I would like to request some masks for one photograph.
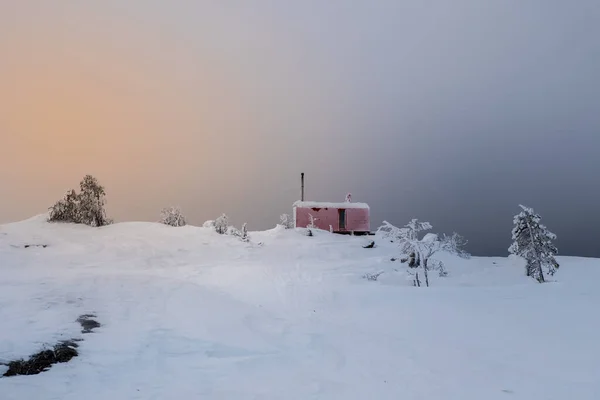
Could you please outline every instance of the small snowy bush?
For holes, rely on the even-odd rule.
[[[243,223],[241,230],[239,230],[233,226],[229,226],[227,229],[227,235],[235,236],[244,242],[249,242],[250,240],[247,229],[247,223]]]
[[[309,214],[309,223],[307,226],[307,228],[312,229],[316,229],[317,227],[315,224],[315,222],[319,220],[319,218],[315,218],[312,214]]]
[[[213,220],[208,220],[203,223],[203,227],[206,228],[214,228],[215,226],[215,221]]]
[[[105,205],[105,188],[98,183],[97,179],[90,175],[86,175],[80,183],[80,193],[76,194],[74,190],[69,191],[62,200],[59,201],[49,209],[49,222],[66,222],[84,224],[95,227],[99,227],[112,223],[106,216]]]
[[[367,273],[362,277],[370,281],[377,281],[379,276],[383,274],[384,272],[385,271],[380,271],[376,273]]]
[[[181,227],[186,225],[186,220],[180,208],[176,207],[170,207],[162,210],[161,213],[160,222],[163,224],[175,227]]]
[[[226,214],[223,214],[215,220],[214,226],[217,233],[222,234],[228,234],[229,224],[228,218]]]
[[[462,248],[469,242],[465,238],[458,233],[454,232],[451,236],[444,235],[442,239],[443,248],[447,251],[460,257],[466,259],[470,259],[472,255]]]
[[[248,234],[248,224],[244,223],[241,230],[236,228],[237,227],[231,226],[227,227],[227,235],[235,236],[243,242],[248,242],[250,241],[250,237]]]
[[[247,223],[244,223],[242,226],[240,238],[243,242],[249,242],[250,238],[249,237],[247,229]]]
[[[286,230],[287,229],[293,229],[295,224],[293,218],[288,214],[282,214],[280,217],[280,225],[284,226]]]

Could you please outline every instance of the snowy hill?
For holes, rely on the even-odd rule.
[[[398,251],[391,243],[377,239],[376,249],[361,248],[367,239],[319,232],[312,238],[283,228],[251,233],[250,244],[208,229],[187,226],[178,228],[149,223],[123,223],[101,228],[46,223],[43,216],[18,223],[0,226],[0,362],[26,357],[64,338],[81,338],[78,357],[38,375],[0,378],[0,400],[47,399],[408,399],[579,399],[600,399],[600,348],[597,344],[600,260],[563,257],[555,281],[541,285],[523,276],[523,266],[506,258],[445,259],[451,276],[434,279],[430,288],[412,288],[406,280],[401,263],[389,261]],[[96,315],[101,327],[83,337],[76,319],[87,312]],[[362,275],[384,270],[378,281],[367,281]]]

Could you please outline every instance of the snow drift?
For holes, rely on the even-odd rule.
[[[34,354],[49,344],[81,335],[77,316],[94,313],[103,325],[85,336],[78,349],[80,355],[39,375],[0,378],[0,399],[161,399],[172,398],[257,399],[530,399],[597,399],[600,394],[600,347],[596,344],[600,322],[595,309],[600,302],[598,259],[560,257],[561,269],[552,282],[540,285],[525,276],[522,262],[513,258],[445,257],[449,277],[436,277],[427,289],[411,287],[398,261],[389,261],[399,253],[393,244],[377,239],[377,247],[364,250],[365,239],[315,231],[313,238],[283,227],[264,232],[250,232],[251,242],[216,233],[213,228],[177,227],[146,223],[122,223],[99,228],[66,224],[49,224],[41,217],[0,227],[0,363]],[[384,270],[375,282],[362,276]]]

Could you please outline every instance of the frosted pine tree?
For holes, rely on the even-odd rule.
[[[514,222],[515,226],[512,231],[513,244],[509,248],[509,253],[523,257],[526,261],[526,275],[532,277],[541,283],[545,282],[544,272],[549,275],[554,275],[559,267],[555,257],[558,251],[552,241],[556,239],[556,235],[548,230],[544,225],[540,223],[541,219],[540,215],[536,214],[533,209],[520,205],[522,211],[514,217]]]
[[[214,226],[217,233],[221,234],[225,234],[228,232],[229,224],[228,218],[226,214],[223,214],[215,220]]]

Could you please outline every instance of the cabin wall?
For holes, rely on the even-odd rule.
[[[329,231],[331,225],[334,231],[338,231],[339,229],[338,209],[334,208],[304,208],[296,207],[296,227],[307,227],[310,223],[310,219],[309,214],[316,218],[315,225],[317,228]]]
[[[370,218],[369,209],[357,208],[350,208],[346,210],[346,231],[365,232],[370,232]]]
[[[305,228],[310,224],[310,215],[317,219],[314,225],[319,229],[330,231],[330,225],[334,232],[348,232],[352,231],[359,232],[370,232],[369,208],[351,208],[345,209],[346,218],[345,229],[342,231],[340,230],[338,208],[313,208],[295,207],[295,226]]]

